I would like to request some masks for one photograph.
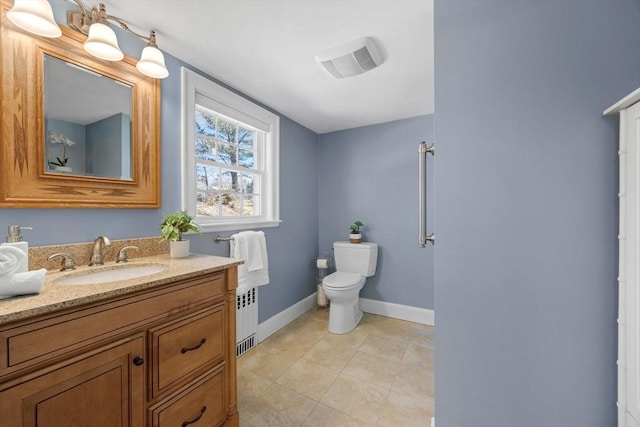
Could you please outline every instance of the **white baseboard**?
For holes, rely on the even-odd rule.
[[[375,314],[398,319],[405,320],[417,323],[434,326],[435,322],[435,315],[434,310],[415,307],[385,302],[364,298],[360,298],[360,304],[361,310],[367,313]]]
[[[360,308],[365,312],[384,316],[434,326],[434,310],[420,308],[385,302],[364,298],[360,298]],[[280,312],[258,325],[258,344],[300,316],[316,306],[317,295],[313,293],[297,303]]]
[[[271,335],[314,307],[316,304],[316,293],[315,293],[307,297],[295,304],[282,311],[263,322],[258,325],[258,343],[263,341]]]

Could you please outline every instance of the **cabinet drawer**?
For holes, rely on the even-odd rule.
[[[224,368],[222,367],[208,373],[195,382],[193,386],[150,409],[149,424],[154,427],[166,427],[185,426],[202,427],[219,426],[224,422]]]
[[[95,307],[77,310],[67,314],[55,316],[39,321],[0,331],[0,352],[6,350],[8,357],[0,361],[0,376],[9,368],[20,365],[28,366],[90,344],[97,341],[135,328],[147,323],[163,319],[183,310],[220,300],[224,294],[224,274],[210,276],[181,282],[177,285],[140,295],[121,299]]]
[[[153,398],[177,385],[187,381],[199,373],[223,360],[225,347],[224,336],[224,317],[223,304],[219,306],[159,327],[149,331],[150,336],[152,365],[152,394]]]

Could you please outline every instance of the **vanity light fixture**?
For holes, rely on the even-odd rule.
[[[84,49],[90,54],[98,58],[109,61],[121,61],[124,57],[124,53],[120,50],[115,32],[108,26],[106,10],[104,4],[100,4],[97,15],[93,9],[90,23],[88,26],[88,36],[84,44]],[[83,22],[87,16],[83,14],[79,17],[82,23],[79,27],[74,26],[74,21],[68,17],[68,24],[72,27],[84,33],[83,28],[87,25]],[[70,14],[78,14],[83,13],[75,11]]]
[[[54,19],[51,6],[47,0],[14,0],[14,6],[7,12],[7,17],[17,26],[27,31],[43,37],[52,38],[60,37],[62,33]]]
[[[156,41],[155,31],[151,29],[147,45],[142,51],[140,59],[136,65],[136,68],[142,73],[151,77],[161,79],[166,78],[169,74],[166,68],[162,52],[157,48]]]
[[[163,53],[157,48],[155,31],[151,30],[148,37],[131,30],[126,22],[119,18],[107,14],[105,5],[101,3],[96,7],[89,9],[83,5],[80,0],[69,0],[77,4],[81,9],[67,11],[67,23],[70,28],[79,31],[88,36],[84,44],[84,49],[93,56],[108,61],[118,61],[123,59],[124,55],[118,45],[116,34],[110,26],[109,21],[115,22],[124,30],[147,42],[147,46],[143,49],[141,57],[136,66],[141,73],[152,78],[162,79],[167,77],[169,73],[165,65]],[[21,28],[37,35],[53,38],[61,36],[62,32],[54,20],[51,6],[47,0],[15,0],[14,5],[7,15],[12,22]]]

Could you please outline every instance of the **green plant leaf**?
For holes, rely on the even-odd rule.
[[[179,211],[166,215],[160,225],[161,234],[162,236],[161,240],[174,240],[172,241],[182,240],[182,233],[189,231],[193,231],[197,233],[202,233],[199,227],[193,220],[195,219],[185,210]]]
[[[360,227],[364,226],[364,223],[359,220],[358,220],[354,222],[354,224],[349,227],[351,234],[356,234],[360,233]]]

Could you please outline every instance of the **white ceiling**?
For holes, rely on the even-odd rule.
[[[132,28],[145,33],[152,28],[156,29],[158,47],[318,133],[322,133],[433,113],[433,0],[106,0],[107,12],[130,23]],[[314,58],[316,53],[363,36],[373,37],[382,47],[386,61],[379,67],[362,75],[336,80],[319,67]]]
[[[45,73],[44,95],[46,118],[61,120],[82,125],[87,125],[120,113],[131,115],[131,87],[106,77],[76,66],[55,57],[45,55],[44,69]]]

